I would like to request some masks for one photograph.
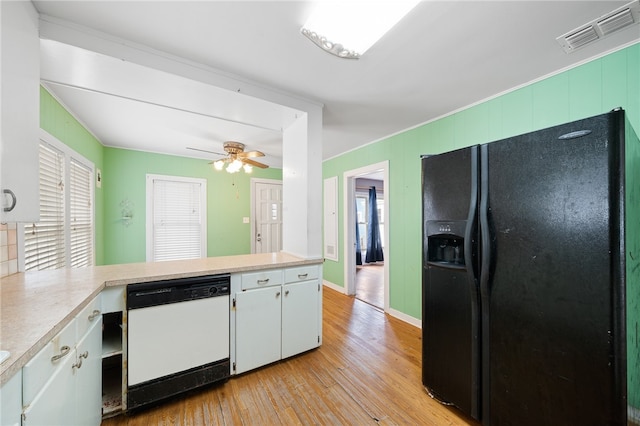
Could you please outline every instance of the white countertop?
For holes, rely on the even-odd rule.
[[[20,273],[1,278],[0,289],[0,350],[9,351],[10,355],[0,366],[0,384],[3,384],[19,370],[67,324],[80,312],[82,308],[106,287],[127,285],[133,283],[223,273],[230,273],[322,263],[323,259],[305,259],[282,252],[278,253],[256,254],[216,257],[192,260],[112,265],[84,268]]]

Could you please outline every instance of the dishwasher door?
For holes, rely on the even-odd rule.
[[[171,375],[210,363],[229,358],[229,295],[226,295],[128,310],[128,385],[133,386],[141,383]]]

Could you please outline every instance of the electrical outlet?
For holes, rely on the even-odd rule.
[[[243,223],[245,224],[249,224],[250,222],[250,218],[248,217],[243,217]]]

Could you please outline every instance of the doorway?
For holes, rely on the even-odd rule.
[[[389,307],[389,273],[387,265],[389,265],[389,234],[387,225],[389,214],[389,191],[388,160],[350,171],[344,173],[345,245],[345,267],[344,276],[346,293],[387,311]],[[383,248],[384,261],[366,262],[366,249],[362,253],[362,265],[357,265],[356,249],[358,244],[356,237],[356,223],[362,232],[367,232],[368,220],[368,213],[355,206],[359,204],[368,204],[368,191],[371,186],[375,186],[378,200],[377,205],[377,211],[380,221],[380,237]],[[360,233],[360,245],[366,247],[366,234]]]
[[[282,250],[282,181],[276,180],[251,178],[251,191],[252,195],[251,200],[251,253],[267,253],[278,252]]]

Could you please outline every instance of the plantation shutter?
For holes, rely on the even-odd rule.
[[[182,259],[191,259],[203,257],[202,215],[201,184],[196,182],[188,182],[153,179],[153,261],[175,260]]]
[[[91,170],[74,159],[71,159],[69,169],[70,215],[70,266],[75,268],[89,266],[93,265],[93,248],[92,233],[93,235],[91,197],[92,174]]]
[[[25,270],[41,270],[61,268],[65,266],[64,223],[65,219],[64,204],[64,154],[45,143],[41,143],[39,151],[39,164],[40,222],[25,226]]]

